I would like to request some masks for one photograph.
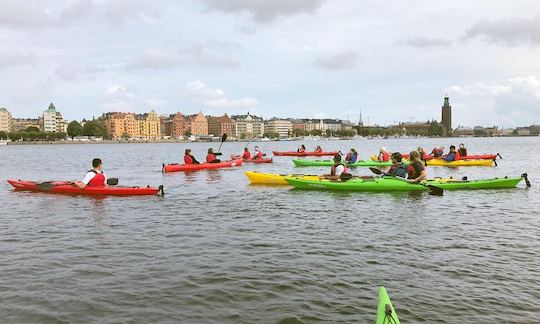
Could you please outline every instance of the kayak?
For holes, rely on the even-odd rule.
[[[355,178],[347,181],[335,180],[337,181],[330,180],[308,179],[297,177],[286,177],[284,178],[289,184],[301,189],[324,190],[377,192],[384,191],[422,191],[431,190],[430,187],[434,187],[446,190],[456,190],[495,189],[514,188],[523,178],[529,187],[526,173],[520,177],[508,178],[499,178],[472,180],[444,179],[432,179],[424,181],[419,184],[410,183],[408,180],[402,178],[386,176],[382,177],[369,177]]]
[[[449,167],[472,166],[491,166],[496,165],[495,160],[487,160],[483,159],[473,160],[460,160],[448,162],[441,159],[440,157],[436,159],[426,160],[425,163],[428,166],[442,166]],[[371,157],[372,161],[377,161],[377,156],[373,155]],[[404,163],[408,163],[408,160],[404,160]]]
[[[333,160],[316,160],[296,159],[292,159],[293,163],[298,167],[311,166],[333,166],[334,164]],[[382,162],[370,160],[360,160],[353,163],[345,163],[346,166],[351,167],[387,167],[392,165],[392,162],[388,161],[389,162]]]
[[[17,190],[22,190],[60,194],[86,195],[95,196],[134,196],[163,194],[163,186],[159,186],[158,188],[147,186],[149,187],[128,187],[112,186],[86,187],[81,189],[71,184],[71,182],[61,181],[42,182],[42,183],[31,181],[9,179],[6,181]]]
[[[474,155],[460,156],[460,160],[476,160],[478,159],[483,160],[481,159],[488,160],[496,160],[498,156],[499,158],[501,154],[480,154],[478,155]],[[402,152],[402,157],[405,158],[409,158],[409,154],[403,153]],[[423,159],[426,160],[431,160],[435,158],[431,156],[430,156]]]
[[[271,163],[273,162],[272,158],[267,158],[251,159],[243,159],[242,157],[241,155],[231,155],[231,160],[234,160],[241,159],[244,161],[242,162],[255,163]],[[265,156],[267,155],[262,155]]]
[[[294,151],[273,151],[274,156],[333,156],[339,152],[302,152],[302,153]]]
[[[287,177],[300,177],[304,179],[311,179],[315,180],[319,178],[317,175],[290,174],[284,175],[286,174],[281,174],[261,173],[254,171],[246,171],[245,173],[248,178],[252,184],[275,185],[289,185],[285,179]]]
[[[473,160],[460,160],[448,162],[441,159],[430,159],[432,160],[427,160],[425,161],[427,166],[443,166],[448,167],[471,166],[486,166],[490,167],[494,165],[496,165],[495,164],[494,160],[487,160],[483,159]]]
[[[190,171],[194,171],[206,169],[215,169],[231,167],[237,166],[241,166],[243,161],[240,159],[236,160],[224,161],[217,163],[211,163],[189,164],[163,164],[162,172],[166,173],[171,172]]]
[[[400,324],[400,322],[390,299],[385,288],[381,286],[378,293],[378,302],[376,320],[376,324]]]

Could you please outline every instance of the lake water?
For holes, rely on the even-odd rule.
[[[273,164],[247,165],[237,168],[189,173],[161,174],[161,163],[182,161],[184,149],[189,146],[201,161],[208,146],[220,143],[0,146],[0,322],[80,323],[157,322],[214,323],[374,323],[378,286],[385,285],[403,323],[540,323],[540,138],[405,139],[305,142],[309,149],[318,144],[328,150],[356,148],[364,159],[384,145],[389,151],[409,151],[419,145],[427,148],[464,142],[472,153],[501,153],[498,167],[428,168],[429,175],[477,178],[516,176],[527,171],[533,188],[489,191],[445,191],[443,198],[422,193],[344,193],[293,190],[287,187],[250,186],[243,171],[327,173],[329,168],[295,168],[288,157],[276,157]],[[107,176],[120,178],[120,185],[164,185],[166,197],[96,198],[16,192],[3,180],[10,178],[34,180],[66,180],[82,178],[93,157],[102,157]],[[265,151],[295,149],[301,142],[256,142]],[[225,156],[242,151],[243,143],[225,143],[221,149]],[[352,173],[368,175],[369,169],[357,168]]]

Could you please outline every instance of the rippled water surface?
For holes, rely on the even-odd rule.
[[[0,147],[0,179],[65,180],[82,178],[92,158],[102,157],[107,175],[119,178],[122,185],[165,185],[166,197],[96,198],[16,192],[4,181],[0,186],[0,322],[79,322],[292,323],[341,322],[374,323],[378,285],[386,286],[403,323],[539,323],[540,317],[540,138],[463,139],[377,140],[307,142],[308,147],[320,144],[326,149],[346,149],[355,146],[363,158],[377,151],[382,144],[390,150],[408,151],[420,144],[428,148],[465,142],[471,153],[501,153],[503,159],[494,168],[428,168],[430,176],[482,178],[528,173],[533,186],[529,189],[482,191],[445,191],[443,198],[424,193],[339,193],[295,190],[285,187],[250,186],[243,172],[250,169],[265,172],[322,172],[329,168],[295,169],[289,157],[278,157],[270,165],[246,165],[239,168],[162,175],[161,163],[180,161],[187,144],[50,145]],[[265,151],[294,149],[300,142],[256,143]],[[241,152],[242,143],[224,143],[222,150],[225,155]],[[201,160],[210,143],[189,144]],[[352,173],[369,175],[369,169],[358,168]]]

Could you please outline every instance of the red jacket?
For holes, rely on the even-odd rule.
[[[187,153],[184,157],[184,163],[187,164],[193,164],[193,160],[190,155],[187,155]]]
[[[247,160],[251,159],[251,153],[248,151],[244,151],[242,158],[245,160]]]
[[[91,179],[87,185],[89,187],[101,187],[105,186],[105,177],[103,173],[101,172],[99,172],[91,171],[96,173],[94,177]]]
[[[207,158],[206,156],[206,160],[207,162],[211,162],[215,160],[216,160],[216,156],[213,154],[212,153],[208,153]]]
[[[383,161],[384,162],[388,162],[390,158],[390,154],[386,152],[382,152],[384,153],[380,153],[378,159]]]

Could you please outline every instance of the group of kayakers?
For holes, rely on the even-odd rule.
[[[299,146],[296,152],[299,153],[304,153],[306,152],[306,148],[304,144],[303,144]],[[323,151],[322,147],[319,145],[318,145],[314,148],[314,152],[317,153],[322,153]]]
[[[416,151],[421,161],[433,158],[440,158],[445,161],[450,162],[460,160],[461,157],[467,156],[467,150],[464,144],[461,143],[456,151],[456,146],[452,145],[449,148],[449,152],[445,155],[444,153],[445,147],[443,146],[433,148],[430,154],[425,151],[423,147],[418,147]],[[380,162],[386,162],[390,161],[392,155],[387,151],[385,147],[381,147],[377,159]]]
[[[207,152],[206,161],[206,163],[218,163],[222,161],[216,157],[222,155],[222,153],[216,152],[213,151],[213,148],[209,148]],[[184,160],[184,164],[200,164],[193,155],[191,151],[188,147],[185,151]]]

